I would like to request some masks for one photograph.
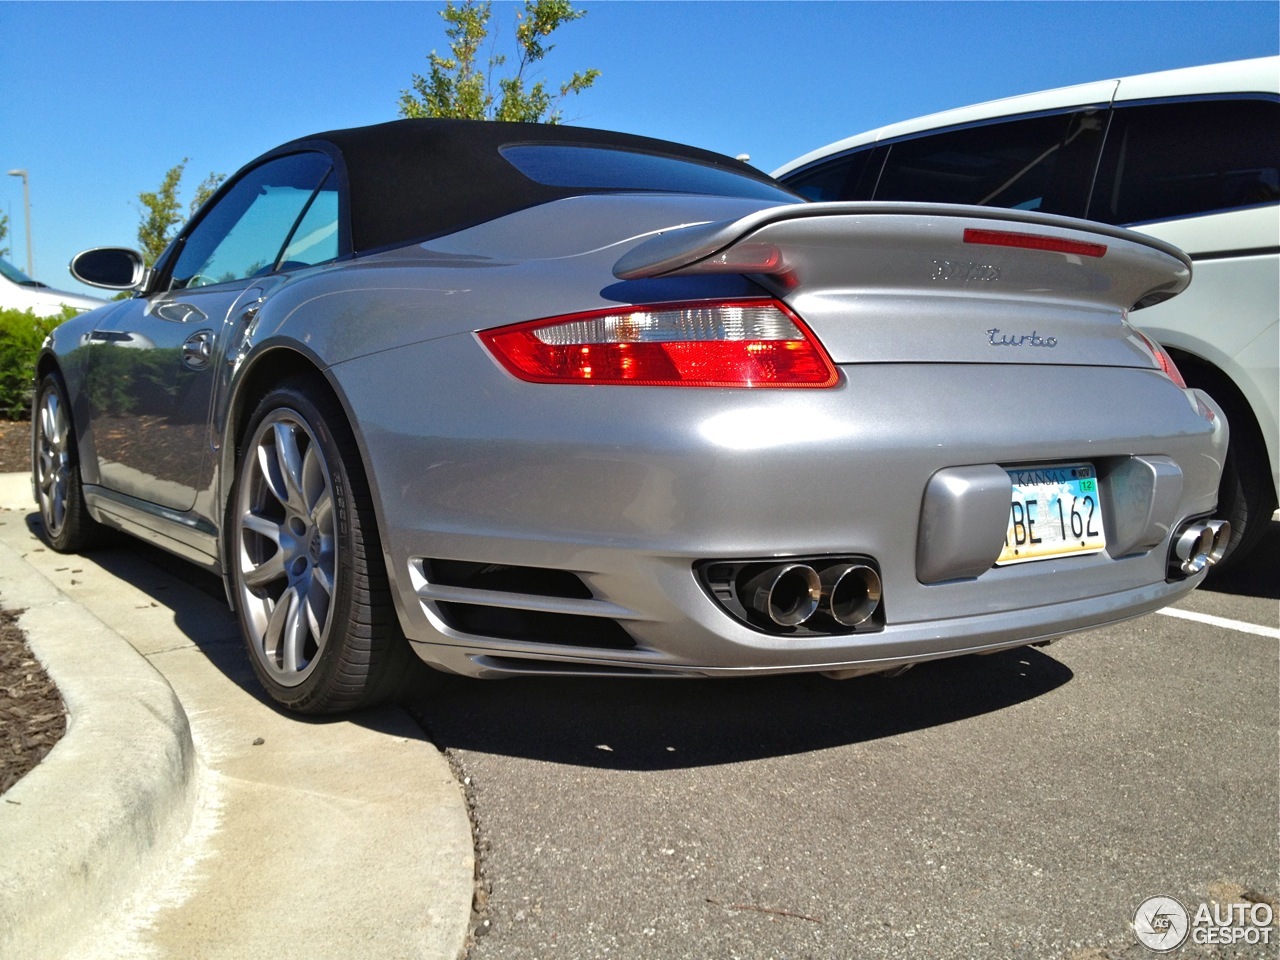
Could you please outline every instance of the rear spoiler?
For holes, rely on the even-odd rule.
[[[1057,215],[990,207],[919,203],[830,202],[793,204],[772,207],[732,221],[711,222],[673,229],[650,237],[625,253],[614,265],[613,274],[623,280],[657,277],[677,273],[741,273],[783,277],[790,273],[788,259],[775,244],[750,242],[751,237],[765,228],[791,221],[830,217],[858,218],[892,216],[908,216],[933,220],[956,218],[972,221],[985,221],[1002,226],[1029,227],[1059,235],[1065,230],[1078,239],[1083,234],[1102,239],[1143,246],[1178,260],[1184,267],[1185,281],[1172,290],[1165,288],[1162,300],[1180,291],[1189,282],[1191,261],[1182,251],[1168,243],[1118,227]]]

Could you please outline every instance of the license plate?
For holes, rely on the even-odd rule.
[[[1069,464],[1065,465],[1007,470],[1012,484],[1011,508],[1004,547],[996,563],[1002,565],[1059,557],[1096,553],[1105,549],[1106,544],[1096,472],[1091,464]]]

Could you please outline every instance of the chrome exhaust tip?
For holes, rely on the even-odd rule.
[[[850,627],[855,627],[865,622],[873,616],[881,601],[882,587],[880,577],[873,568],[861,563],[834,564],[824,569],[820,577],[822,600],[829,615],[839,624]]]
[[[1175,534],[1170,567],[1176,567],[1178,572],[1189,576],[1199,573],[1220,560],[1225,553],[1230,537],[1230,522],[1219,520],[1204,521],[1194,521],[1185,525]]]
[[[1205,569],[1209,563],[1209,556],[1213,547],[1213,531],[1203,523],[1192,523],[1181,530],[1176,536],[1173,553],[1180,570],[1184,575],[1194,575]]]
[[[1230,523],[1225,520],[1210,520],[1205,523],[1213,531],[1213,545],[1209,555],[1209,565],[1215,564],[1221,560],[1225,554],[1231,538],[1232,529]]]
[[[745,584],[741,595],[747,607],[763,615],[778,626],[791,627],[802,625],[817,611],[822,594],[822,586],[817,572],[807,564],[787,563],[768,567]]]
[[[822,637],[879,632],[885,628],[886,605],[879,568],[873,558],[856,554],[840,556],[801,554],[768,558],[695,560],[694,572],[709,597],[728,615],[752,628],[777,637]]]

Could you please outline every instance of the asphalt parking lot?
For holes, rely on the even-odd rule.
[[[1277,903],[1280,719],[1280,636],[1277,613],[1280,522],[1244,573],[1178,603],[1180,615],[1158,614],[1039,648],[924,665],[897,679],[793,677],[721,682],[560,680],[452,681],[407,705],[423,736],[445,751],[470,800],[480,872],[471,959],[544,958],[1060,957],[1069,960],[1127,960],[1152,955],[1136,942],[1130,925],[1139,904],[1152,895],[1172,896],[1191,907],[1209,900]],[[89,559],[119,578],[119,589],[85,590],[81,562],[53,566],[60,588],[91,610],[121,591],[141,589],[217,667],[218,696],[258,700],[249,671],[233,667],[236,651],[220,639],[235,631],[215,581],[128,541]],[[102,941],[141,945],[152,958],[183,957],[183,920],[161,938],[103,930]],[[1271,945],[1184,946],[1175,957],[1276,957],[1274,925]],[[245,930],[278,926],[270,901],[228,897]],[[174,689],[200,708],[196,729],[218,722],[212,691],[185,687],[190,670]],[[208,955],[254,956],[253,934]],[[320,832],[326,852],[344,847],[340,820]],[[379,907],[365,902],[363,922],[377,929]],[[404,727],[387,721],[387,735],[404,742]]]
[[[924,665],[897,679],[774,678],[740,682],[536,681],[459,684],[413,711],[471,784],[487,897],[488,932],[478,939],[473,958],[700,957],[745,958],[933,957],[1102,959],[1154,956],[1136,942],[1129,924],[1143,899],[1165,893],[1189,905],[1248,892],[1276,900],[1278,866],[1278,642],[1276,638],[1280,526],[1243,574],[1181,602],[1181,609],[1270,628],[1269,637],[1159,613],[1047,647]],[[1280,947],[1188,945],[1178,957],[1276,957]]]

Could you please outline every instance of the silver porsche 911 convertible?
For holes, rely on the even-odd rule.
[[[1228,427],[1212,399],[1186,388],[1168,355],[1129,324],[1131,312],[1178,294],[1190,281],[1190,262],[1174,247],[1118,228],[1016,210],[913,204],[806,203],[751,167],[712,153],[639,137],[561,126],[408,120],[297,139],[256,159],[222,186],[150,270],[128,249],[94,248],[72,261],[79,280],[134,295],[66,322],[45,343],[35,376],[34,487],[47,539],[58,551],[82,550],[108,527],[139,536],[223,576],[257,676],[278,703],[306,713],[357,708],[389,695],[416,655],[437,669],[462,675],[735,676],[810,670],[845,677],[1034,642],[1144,614],[1194,589],[1230,534],[1213,516]]]

